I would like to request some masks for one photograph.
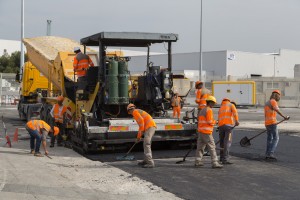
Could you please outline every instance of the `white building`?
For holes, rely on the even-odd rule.
[[[300,64],[300,51],[292,50],[282,49],[277,53],[256,53],[236,51],[227,50],[221,51],[203,52],[203,70],[206,71],[206,75],[208,79],[221,80],[225,80],[229,77],[238,78],[263,77],[281,77],[294,78],[294,68],[296,64]],[[199,52],[195,52],[193,53],[183,53],[173,54],[172,61],[172,67],[174,71],[191,70],[199,70]],[[132,56],[129,64],[131,72],[139,72],[145,69],[146,63],[146,56]],[[156,65],[167,66],[167,57],[166,53],[161,55],[151,55],[150,61]]]
[[[4,53],[8,53],[9,55],[14,52],[16,51],[20,51],[21,49],[21,45],[20,41],[12,40],[6,40],[0,39],[0,55],[1,57]]]

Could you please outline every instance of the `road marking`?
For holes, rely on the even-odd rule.
[[[0,185],[0,193],[2,191],[6,183],[7,177],[7,170],[4,169],[3,172],[3,179],[1,184]]]

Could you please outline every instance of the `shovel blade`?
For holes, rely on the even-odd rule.
[[[131,161],[135,159],[136,158],[132,155],[126,155],[124,156],[118,156],[117,155],[116,160],[121,161]]]
[[[240,145],[243,147],[247,147],[251,145],[250,140],[246,137],[242,138],[240,141]]]

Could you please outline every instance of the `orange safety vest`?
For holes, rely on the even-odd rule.
[[[270,99],[272,100],[267,101],[264,108],[265,116],[265,125],[270,125],[275,124],[277,123],[276,116],[276,111],[280,110],[279,109],[278,104],[275,99]]]
[[[201,110],[199,115],[198,118],[198,132],[205,134],[212,134],[213,130],[213,127],[216,122],[213,117],[213,110],[209,107],[205,107],[205,108]]]
[[[48,133],[50,131],[50,127],[45,121],[41,120],[30,120],[30,121],[26,123],[28,124],[26,124],[29,129],[34,130],[38,130],[41,135],[41,129],[45,129]]]
[[[86,71],[89,67],[90,66],[94,66],[94,64],[88,55],[84,54],[81,51],[79,54],[78,52],[74,58],[73,64],[74,70],[76,73],[78,77],[82,77],[86,75]]]
[[[63,119],[64,121],[63,117],[65,112],[66,112],[67,108],[68,107],[64,106],[63,107],[60,112],[60,106],[57,104],[55,104],[54,107],[53,114],[55,122],[63,123]]]
[[[171,106],[174,107],[182,107],[180,106],[181,98],[179,97],[175,98],[173,97],[171,101]]]
[[[198,108],[201,109],[205,108],[206,106],[206,100],[209,95],[210,94],[202,94],[202,89],[198,89],[196,93],[196,98],[195,102],[198,104]]]
[[[223,101],[219,110],[218,117],[218,126],[228,125],[233,126],[234,126],[234,120],[237,121],[238,121],[238,114],[236,109],[234,105],[231,103],[227,101]]]
[[[145,131],[151,127],[156,127],[156,124],[153,119],[148,113],[144,111],[139,109],[135,109],[132,114],[137,123],[138,123],[139,127],[139,131]]]

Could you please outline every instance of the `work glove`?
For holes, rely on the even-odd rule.
[[[239,126],[240,122],[239,124],[239,121],[236,121],[235,124],[235,126]]]

